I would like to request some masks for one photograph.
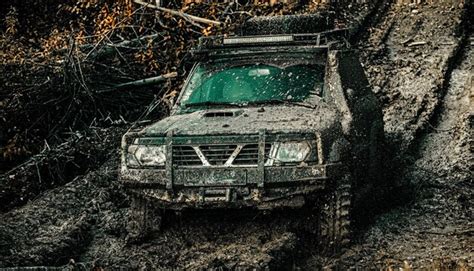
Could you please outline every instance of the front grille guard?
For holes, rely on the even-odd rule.
[[[260,130],[258,138],[258,157],[257,164],[258,178],[258,182],[257,186],[260,188],[264,188],[265,172],[265,165],[266,159],[265,155],[266,151],[266,144],[265,140],[266,136],[266,130]],[[169,132],[166,137],[167,154],[166,171],[167,180],[166,183],[166,187],[169,191],[173,189],[174,176],[173,171],[174,167],[173,166],[173,133]],[[226,163],[234,161],[238,154],[238,152],[232,160],[231,159],[232,157],[227,160]],[[238,146],[232,154],[233,157],[239,148]],[[204,161],[202,165],[206,165]],[[199,157],[198,151],[196,151],[198,154]]]
[[[259,144],[258,143],[217,144],[209,145],[210,144],[194,145],[173,145],[173,166],[182,168],[185,167],[229,167],[252,167],[258,165],[258,160]],[[272,144],[265,143],[264,149],[265,165],[270,165],[274,161],[269,157],[272,150]]]

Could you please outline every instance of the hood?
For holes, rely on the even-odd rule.
[[[142,130],[146,136],[162,136],[173,130],[173,135],[211,135],[256,134],[263,129],[270,133],[308,131],[321,131],[329,129],[338,121],[336,109],[323,105],[313,108],[309,108],[296,105],[271,105],[273,106],[237,108],[207,109],[185,114],[179,114],[170,116]]]

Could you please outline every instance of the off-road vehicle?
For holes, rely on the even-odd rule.
[[[367,190],[374,181],[380,160],[380,148],[383,137],[383,126],[381,110],[371,89],[357,56],[346,41],[347,30],[332,30],[313,33],[289,33],[292,29],[276,29],[273,34],[261,35],[261,29],[248,27],[249,31],[241,35],[225,37],[221,36],[201,38],[197,46],[192,52],[196,61],[173,108],[170,116],[138,131],[129,132],[123,136],[120,177],[132,198],[129,227],[130,237],[140,237],[160,226],[163,210],[182,210],[188,208],[254,208],[258,209],[297,208],[314,203],[320,219],[314,226],[319,233],[319,241],[323,246],[337,249],[349,241],[350,207],[355,195]],[[272,17],[270,26],[277,20]]]

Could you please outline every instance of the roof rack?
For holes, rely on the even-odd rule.
[[[257,16],[249,19],[243,23],[238,31],[242,36],[259,35],[282,34],[300,34],[317,33],[334,29],[335,21],[335,12],[320,11],[315,13],[307,14],[279,15],[265,16]]]
[[[301,34],[288,34],[266,35],[238,36],[231,36],[229,37],[221,36],[201,37],[196,48],[193,51],[197,53],[217,49],[249,47],[274,46],[280,46],[287,45],[285,46],[298,45],[310,45],[323,48],[327,48],[331,42],[346,40],[349,32],[348,29],[337,29],[339,30],[334,30],[317,33]]]

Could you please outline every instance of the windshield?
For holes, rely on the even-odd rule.
[[[245,64],[226,65],[224,64],[199,64],[194,71],[184,91],[180,106],[187,107],[205,105],[213,105],[261,103],[269,102],[282,101],[300,102],[307,98],[311,93],[320,93],[323,84],[324,70],[324,66],[307,62],[305,63],[293,63],[282,65],[277,65],[273,63]]]

